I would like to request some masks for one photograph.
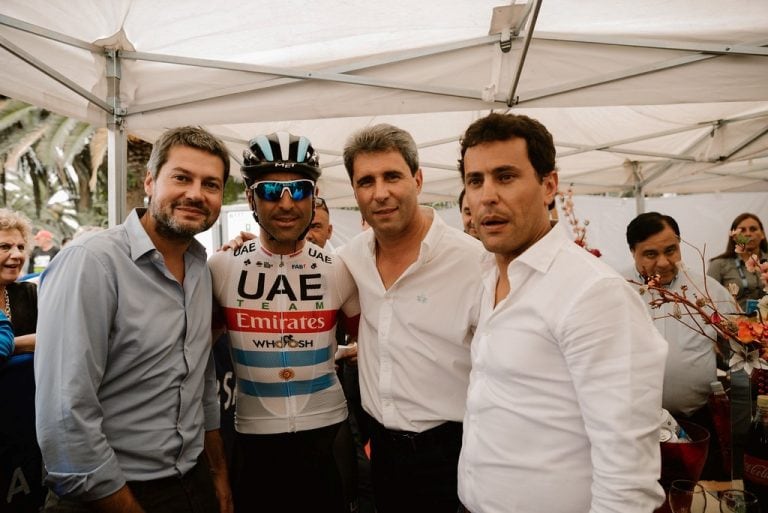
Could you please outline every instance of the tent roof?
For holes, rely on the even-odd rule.
[[[226,139],[236,159],[249,137],[283,128],[311,137],[326,167],[320,190],[337,205],[354,204],[339,155],[350,130],[383,120],[410,130],[420,145],[426,178],[423,201],[455,198],[461,187],[455,168],[459,136],[468,123],[493,109],[512,109],[541,119],[557,139],[561,183],[574,182],[577,192],[627,191],[642,185],[644,192],[768,191],[768,4],[761,0],[737,0],[726,5],[718,0],[585,1],[551,0],[498,8],[499,1],[395,0],[377,4],[362,0],[305,2],[298,0],[276,2],[229,0],[213,4],[205,1],[4,0],[0,6],[0,93],[102,126],[113,120],[114,110],[129,131],[152,139],[166,127],[200,123]],[[111,101],[111,88],[118,82],[109,76],[119,76],[119,102]],[[502,53],[499,42],[506,39],[509,28],[511,51]]]

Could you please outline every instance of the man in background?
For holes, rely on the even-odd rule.
[[[468,205],[465,197],[466,189],[463,188],[459,196],[459,208],[461,215],[463,228],[464,232],[478,239],[477,231],[472,221],[472,214]]]
[[[333,252],[333,248],[330,242],[333,232],[333,226],[330,221],[330,213],[327,205],[324,199],[320,197],[315,197],[315,205],[314,214],[307,233],[306,239],[329,252]]]
[[[710,437],[710,448],[703,478],[708,479],[727,479],[722,466],[721,456],[712,418],[707,404],[711,391],[711,383],[717,380],[716,367],[716,354],[713,341],[717,339],[717,333],[712,327],[691,316],[674,303],[668,302],[656,308],[646,305],[654,319],[655,326],[670,345],[665,366],[662,406],[675,417],[691,421],[704,427],[714,435]],[[656,212],[649,212],[638,215],[627,225],[626,238],[635,266],[623,275],[634,283],[636,290],[649,279],[654,279],[656,285],[678,294],[685,293],[688,297],[709,295],[718,311],[726,313],[737,312],[738,308],[729,292],[716,280],[692,269],[687,268],[682,261],[680,245],[680,230],[675,218]],[[675,308],[685,317],[678,320]],[[713,312],[710,306],[702,305],[703,309]],[[693,328],[698,323],[701,331]]]
[[[50,262],[59,251],[59,247],[54,244],[53,240],[53,236],[51,232],[47,230],[41,229],[34,235],[35,246],[30,254],[27,273],[41,273],[47,267]]]

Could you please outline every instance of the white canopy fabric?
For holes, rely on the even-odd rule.
[[[0,5],[0,93],[99,125],[126,129],[151,140],[167,127],[198,123],[223,137],[231,147],[234,163],[250,137],[283,128],[309,137],[320,151],[324,172],[319,188],[332,206],[355,205],[340,158],[345,139],[355,128],[387,121],[411,131],[420,147],[425,179],[422,202],[455,199],[461,187],[456,168],[459,136],[469,123],[493,109],[510,109],[541,119],[554,134],[562,183],[573,183],[577,193],[612,192],[676,193],[768,190],[768,4],[763,0],[646,0],[531,0],[526,4],[498,6],[501,0],[339,1],[170,0],[165,2],[142,0],[4,0]],[[504,54],[501,43],[510,41],[511,50]]]

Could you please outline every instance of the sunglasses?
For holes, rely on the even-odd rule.
[[[326,202],[323,198],[319,197],[315,197],[315,207],[320,208],[327,210],[328,210],[328,208]]]
[[[259,199],[276,202],[280,200],[286,190],[289,192],[290,196],[293,201],[299,201],[311,196],[314,192],[315,184],[311,180],[305,179],[285,181],[264,181],[256,182],[251,188]]]

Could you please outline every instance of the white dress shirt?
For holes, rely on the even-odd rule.
[[[498,268],[491,254],[484,263],[484,290],[480,321],[472,345],[472,366],[458,476],[460,498],[472,513],[510,512],[521,513],[649,512],[661,503],[659,435],[662,382],[667,345],[653,325],[639,295],[615,271],[571,241],[562,230],[554,229],[508,265],[511,293],[494,307]]]
[[[362,403],[366,411],[387,428],[409,431],[421,432],[446,422],[463,420],[470,365],[469,345],[476,325],[482,288],[481,284],[480,261],[484,250],[477,240],[449,226],[433,210],[431,227],[422,242],[418,259],[386,290],[376,267],[374,230],[364,231],[339,249],[338,253],[352,274],[358,287],[361,311],[358,339],[358,359]]]
[[[680,311],[684,317],[679,320],[672,316],[675,305],[669,302],[653,309],[646,303],[654,320],[656,327],[669,344],[663,388],[663,407],[675,415],[690,416],[705,405],[711,392],[710,383],[716,380],[716,355],[713,347],[716,331],[710,326],[703,323],[696,313],[692,318],[683,307]],[[683,268],[667,288],[680,294],[684,285],[687,289],[686,294],[688,298],[703,297],[708,293],[719,311],[725,314],[739,311],[727,289],[711,277],[706,276],[706,293],[704,286],[704,276],[689,269]],[[624,276],[637,282],[643,281],[634,269],[625,272]],[[697,324],[708,336],[703,335],[697,331]],[[643,297],[650,301],[650,297],[647,293]],[[704,306],[705,310],[711,313],[711,308]],[[633,285],[636,290],[639,285]]]

